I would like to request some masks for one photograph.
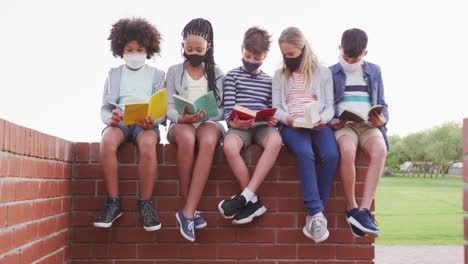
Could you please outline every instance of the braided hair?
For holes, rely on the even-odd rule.
[[[212,46],[207,51],[203,61],[205,64],[205,76],[208,82],[208,90],[213,92],[217,101],[222,105],[222,99],[218,92],[216,85],[215,66],[214,55],[213,57],[214,50],[213,33],[213,29],[211,24],[208,20],[201,18],[197,18],[190,21],[184,28],[181,34],[184,40],[188,35],[194,35],[199,36],[205,39]]]

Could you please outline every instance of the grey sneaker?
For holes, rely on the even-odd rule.
[[[114,221],[122,215],[121,204],[121,198],[119,197],[112,198],[107,196],[104,207],[100,213],[96,218],[94,222],[94,226],[97,227],[104,228],[108,228],[112,226],[113,221]]]
[[[313,216],[307,216],[306,219],[306,224],[303,229],[303,231],[304,235],[313,240],[314,240],[315,243],[319,243],[325,240],[329,237],[329,232],[327,228],[327,220],[324,216],[323,214],[317,214]]]
[[[194,214],[194,223],[195,229],[199,229],[203,228],[207,226],[207,221],[201,216],[201,212],[197,210],[196,210]]]
[[[183,214],[183,210],[179,210],[176,214],[176,217],[179,224],[180,233],[181,233],[183,237],[192,242],[196,241],[195,240],[194,223],[194,219],[192,218],[186,218]]]
[[[161,224],[158,216],[154,208],[153,203],[153,199],[143,200],[138,198],[137,203],[140,215],[143,220],[144,228],[145,231],[155,231],[160,229],[161,228]]]

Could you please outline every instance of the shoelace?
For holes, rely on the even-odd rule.
[[[375,225],[378,226],[378,223],[376,219],[375,220],[375,216],[374,214],[369,211],[371,210],[367,210],[368,215],[369,213],[370,218]]]
[[[323,218],[319,216],[313,216],[311,222],[310,220],[309,229],[313,230],[312,229],[313,226],[315,231],[321,231],[323,226],[325,225],[325,222]]]
[[[190,220],[188,220],[188,224],[187,229],[192,232],[193,232],[194,225],[194,221]]]
[[[194,215],[194,219],[195,218],[201,217],[201,212],[199,211],[195,211]]]
[[[143,215],[145,219],[152,221],[157,221],[156,213],[151,203],[149,202],[144,202],[143,205]]]

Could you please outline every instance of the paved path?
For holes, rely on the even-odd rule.
[[[375,263],[378,264],[463,264],[463,246],[375,246]]]

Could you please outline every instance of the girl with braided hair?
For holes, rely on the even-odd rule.
[[[171,122],[167,135],[168,141],[177,145],[177,172],[179,176],[182,195],[185,203],[183,208],[175,214],[180,227],[181,235],[191,242],[195,241],[195,229],[206,227],[207,223],[203,218],[197,207],[208,178],[216,147],[224,134],[224,128],[220,122],[223,118],[223,90],[224,74],[215,64],[213,55],[214,51],[213,30],[210,21],[198,17],[189,22],[182,31],[183,40],[182,45],[184,62],[170,67],[167,74],[166,85],[168,93],[168,118]],[[173,94],[192,100],[209,91],[213,91],[218,105],[218,115],[210,118],[206,122],[202,120],[206,112],[201,110],[193,114],[188,114],[185,107],[181,115],[176,111]],[[195,158],[195,145],[198,150]]]

